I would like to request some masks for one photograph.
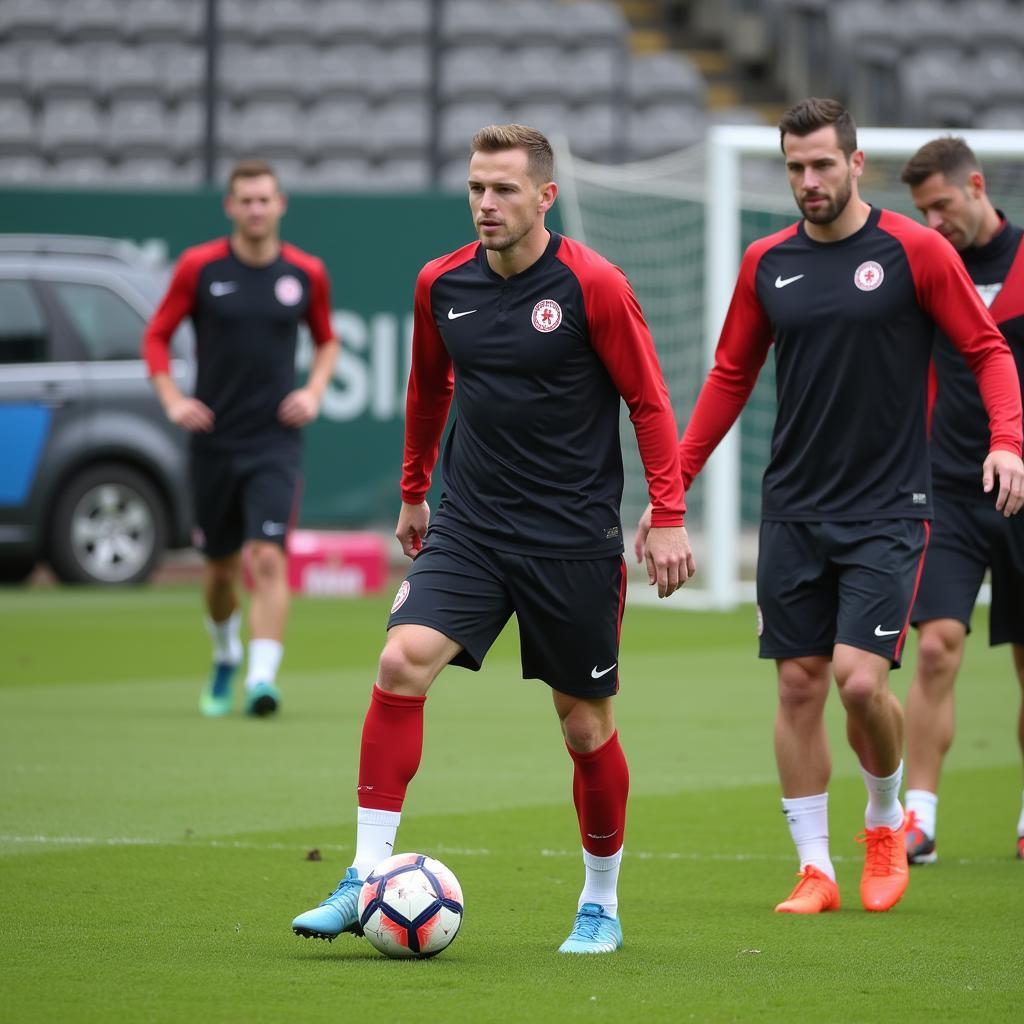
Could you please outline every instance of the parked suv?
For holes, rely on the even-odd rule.
[[[72,236],[0,235],[0,582],[14,582],[27,578],[38,561],[46,560],[63,582],[135,584],[147,579],[167,548],[188,546],[190,533],[186,436],[167,421],[149,383],[139,349],[144,326],[167,285],[169,273],[165,263],[135,245],[120,240]],[[188,388],[191,336],[185,327],[174,337],[172,371],[182,388]]]

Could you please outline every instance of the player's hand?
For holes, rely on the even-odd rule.
[[[422,548],[422,542],[427,530],[430,514],[429,505],[425,501],[419,504],[410,504],[403,502],[395,535],[401,544],[404,554],[410,558],[415,558]]]
[[[289,393],[281,402],[278,408],[278,420],[287,426],[295,428],[303,427],[317,417],[319,409],[319,401],[315,394],[308,388],[299,388]]]
[[[990,494],[994,487],[998,476],[998,491],[995,507],[1007,517],[1017,514],[1024,505],[1024,463],[1018,455],[1005,450],[992,450],[983,464],[983,491]]]
[[[667,598],[695,574],[695,564],[685,527],[651,527],[647,534],[645,555],[650,585],[657,585],[659,598]]]
[[[645,555],[646,544],[649,532],[651,528],[652,509],[652,505],[648,504],[641,516],[639,520],[634,540],[634,548],[636,559],[638,564],[643,564]]]
[[[169,420],[178,427],[194,433],[207,433],[213,429],[215,418],[213,411],[200,400],[187,396],[180,396],[167,406],[166,413]]]

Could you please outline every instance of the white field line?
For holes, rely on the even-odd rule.
[[[195,848],[264,851],[307,851],[312,848],[309,844],[281,843],[260,843],[237,840],[196,839],[170,840],[142,837],[59,836],[0,834],[0,846],[115,847],[191,847]],[[624,853],[628,858],[637,860],[711,862],[767,862],[792,861],[792,853],[762,854],[714,852],[710,853],[675,851],[640,851],[627,848]],[[490,857],[497,852],[486,848],[468,848],[434,844],[431,852],[463,857]],[[580,849],[555,849],[541,848],[536,855],[547,858],[580,858]],[[960,858],[955,860],[944,859],[944,863],[967,865],[991,865],[1005,863],[1005,858]],[[353,850],[352,845],[321,844],[315,847],[322,851],[345,852]],[[860,862],[863,857],[832,854],[834,862]]]

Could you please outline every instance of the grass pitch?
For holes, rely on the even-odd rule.
[[[208,652],[196,591],[187,587],[112,592],[44,589],[0,591],[0,961],[3,965],[0,1019],[5,1021],[301,1022],[378,1021],[871,1021],[906,1015],[932,1022],[1018,1020],[1022,998],[1024,864],[1012,859],[1022,780],[1014,733],[1018,696],[1006,649],[987,650],[985,616],[979,615],[959,686],[959,732],[942,787],[938,865],[913,870],[909,893],[891,913],[871,916],[860,909],[857,888],[864,793],[833,696],[828,714],[834,761],[830,828],[845,908],[813,919],[774,915],[771,908],[793,886],[796,864],[780,809],[772,751],[773,667],[757,660],[752,609],[728,615],[633,608],[626,611],[617,715],[633,781],[620,893],[625,945],[615,956],[568,958],[554,952],[569,929],[583,872],[569,791],[571,768],[544,685],[519,679],[516,631],[506,631],[479,675],[452,668],[442,675],[428,701],[424,763],[411,789],[398,846],[437,855],[457,872],[466,894],[466,919],[456,944],[431,962],[390,962],[350,935],[330,945],[292,936],[289,921],[331,890],[351,858],[357,742],[389,601],[296,600],[282,678],[284,710],[277,720],[201,719],[196,704]],[[910,678],[906,668],[892,677],[901,697]]]

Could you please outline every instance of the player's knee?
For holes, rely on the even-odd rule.
[[[599,748],[611,738],[615,728],[613,717],[601,707],[596,708],[586,703],[579,703],[561,721],[563,735],[568,746],[577,753],[588,753]]]
[[[955,668],[959,659],[959,642],[950,632],[935,628],[929,629],[925,628],[921,631],[918,644],[917,664],[918,672],[924,682],[946,675]]]
[[[784,713],[797,713],[823,705],[829,683],[827,676],[823,679],[819,673],[814,671],[799,661],[793,661],[782,666],[779,671],[778,688],[780,706]]]
[[[258,583],[274,582],[283,577],[285,570],[285,561],[283,552],[276,544],[255,543],[250,546],[249,555],[249,567],[254,579]]]
[[[206,576],[209,584],[218,589],[226,589],[234,586],[237,575],[238,564],[236,558],[226,558],[224,559],[210,559],[206,565]]]
[[[417,655],[416,647],[391,638],[386,644],[380,656],[377,684],[381,689],[391,692],[415,694],[425,693],[431,681],[431,673],[429,664]]]
[[[842,702],[848,712],[856,713],[865,711],[880,699],[885,689],[883,682],[876,673],[866,669],[855,669],[845,677],[838,680],[839,691]]]

